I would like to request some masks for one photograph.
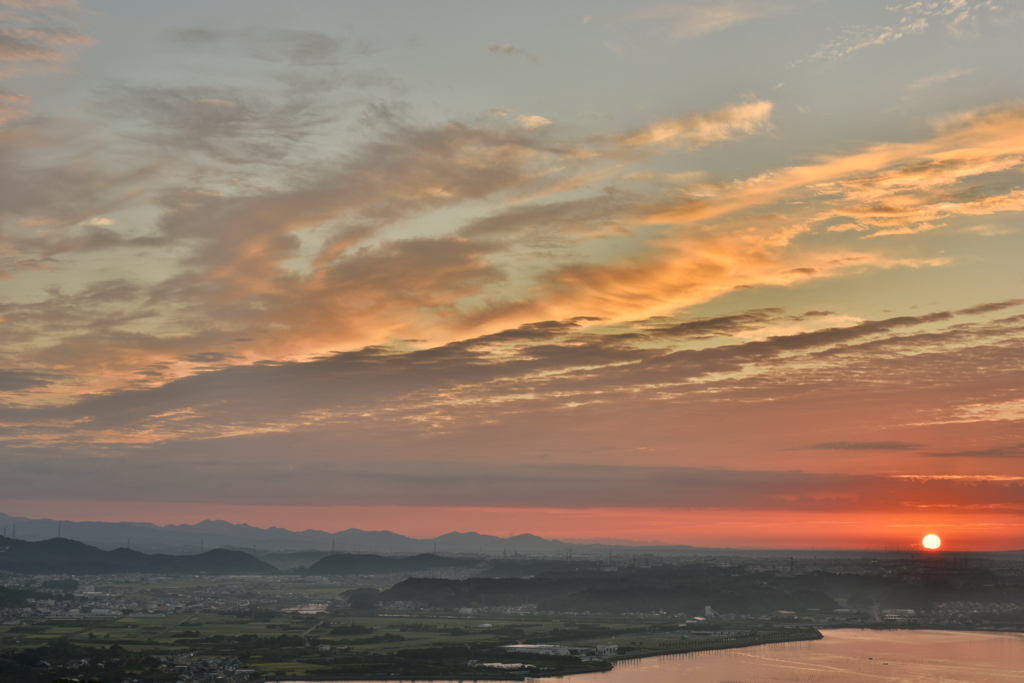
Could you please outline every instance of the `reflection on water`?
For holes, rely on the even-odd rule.
[[[850,630],[823,630],[824,640],[774,644],[738,649],[672,655],[619,662],[611,672],[542,680],[569,683],[679,683],[685,681],[700,683],[863,683],[881,681],[905,683],[1003,683],[1024,681],[1024,634],[941,631],[880,631]]]
[[[637,660],[619,663],[614,671],[602,676],[574,677],[574,683],[662,683],[692,681],[724,683],[785,681],[793,683],[858,683],[872,681],[888,681],[904,683],[1000,683],[1024,680],[1024,635],[936,631],[829,630],[823,632],[824,640],[767,645],[750,648],[669,656],[655,660]]]

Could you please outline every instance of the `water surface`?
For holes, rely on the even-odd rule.
[[[610,672],[543,679],[568,683],[861,683],[881,682],[918,683],[1007,683],[1024,681],[1024,634],[908,630],[886,631],[844,629],[823,631],[824,640],[785,643],[621,661]]]

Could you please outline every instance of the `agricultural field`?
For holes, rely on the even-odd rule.
[[[599,646],[614,645],[623,657],[723,646],[735,639],[730,633],[696,633],[675,621],[647,617],[569,616],[545,614],[465,614],[466,609],[432,613],[357,608],[358,596],[380,590],[374,580],[333,580],[256,576],[223,578],[89,577],[89,592],[62,593],[55,590],[51,599],[32,598],[35,609],[22,609],[23,616],[0,625],[0,653],[18,653],[11,661],[36,659],[102,681],[118,681],[117,675],[132,673],[147,681],[178,680],[182,666],[222,667],[227,671],[250,671],[263,680],[359,677],[386,671],[402,675],[439,676],[507,677],[511,673],[487,668],[478,662],[520,664],[523,676],[607,670],[609,657],[588,656]],[[507,652],[501,647],[512,644],[550,644],[573,648],[573,657],[565,653]],[[32,660],[28,678],[9,678],[10,682],[55,680]],[[103,619],[95,613],[111,612]],[[70,670],[75,661],[80,671]]]

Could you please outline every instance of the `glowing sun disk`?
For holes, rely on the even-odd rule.
[[[933,534],[929,534],[924,537],[922,541],[923,546],[928,549],[935,549],[939,548],[941,544],[941,540],[938,536]]]

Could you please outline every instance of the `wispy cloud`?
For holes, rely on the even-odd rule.
[[[1019,515],[1021,301],[977,273],[1006,266],[1014,216],[1024,208],[1024,108],[995,64],[1014,33],[994,20],[1013,14],[970,0],[848,7],[802,0],[652,3],[605,12],[585,27],[561,14],[544,35],[465,37],[468,24],[438,16],[428,37],[414,12],[366,21],[330,2],[270,25],[184,14],[158,27],[149,15],[94,14],[59,0],[0,0],[0,437],[0,495],[178,498],[239,502],[256,494],[267,502],[438,505],[580,507],[731,507],[742,513],[924,515],[946,504],[962,515]],[[890,51],[900,53],[886,78],[838,62]],[[812,52],[816,66],[781,79],[789,59]],[[944,115],[961,89],[981,106]],[[633,59],[615,60],[604,43],[631,45]],[[76,60],[89,41],[102,35],[103,53]],[[348,21],[379,34],[367,39],[344,27]],[[509,68],[523,78],[479,80]]]
[[[803,450],[839,450],[862,451],[878,450],[885,451],[897,451],[914,450],[919,449],[922,445],[895,441],[857,442],[838,441],[840,442],[829,442],[807,445],[799,448]]]
[[[768,101],[756,100],[748,103],[727,106],[712,112],[691,114],[675,119],[655,123],[643,130],[625,132],[599,140],[598,143],[613,143],[618,149],[608,149],[605,153],[610,155],[644,153],[645,150],[670,149],[685,147],[693,149],[713,143],[726,141],[742,136],[766,132],[769,128],[773,104]]]
[[[993,401],[954,405],[940,418],[932,422],[927,422],[922,424],[947,424],[985,422],[998,422],[1017,423],[1024,419],[1024,399],[1018,398],[1004,401]]]
[[[530,62],[536,65],[540,65],[543,63],[540,57],[515,46],[508,44],[500,44],[492,42],[488,44],[489,51],[493,53],[500,54],[523,57]]]
[[[280,28],[253,28],[246,29],[229,29],[190,28],[173,30],[168,35],[174,43],[193,49],[217,50],[240,52],[262,61],[286,63],[301,67],[335,65],[351,55],[367,56],[377,49],[367,40],[344,40],[326,33],[310,31],[302,31]]]
[[[771,330],[785,312],[756,310],[715,318],[666,324],[662,319],[610,327],[592,317],[534,323],[439,346],[407,351],[382,346],[335,353],[317,359],[232,367],[129,389],[83,397],[63,407],[9,408],[0,415],[8,424],[66,423],[76,441],[102,430],[146,436],[146,442],[216,436],[249,431],[288,433],[298,428],[342,428],[367,434],[413,428],[430,430],[434,419],[456,434],[474,430],[480,408],[485,406],[495,424],[528,416],[540,426],[550,418],[563,421],[570,417],[549,413],[569,402],[600,404],[627,396],[638,410],[652,410],[669,396],[675,402],[700,404],[712,381],[715,395],[747,402],[772,398],[767,404],[807,392],[811,394],[850,373],[869,375],[863,386],[847,384],[846,395],[871,394],[880,386],[908,386],[909,391],[930,393],[941,414],[949,414],[948,396],[957,394],[957,387],[975,382],[976,371],[963,364],[955,374],[948,359],[986,353],[985,365],[994,372],[1012,362],[1016,346],[1007,344],[1020,329],[1020,320],[1010,318],[994,328],[980,322],[954,322],[959,315],[945,311],[830,327],[825,319],[809,330],[736,343],[735,338],[715,336],[759,326]],[[833,440],[796,448],[859,452],[916,451],[925,445],[906,441]],[[139,295],[125,283],[111,282],[88,293],[95,300],[115,302]],[[230,351],[210,350],[182,354],[180,361],[205,364],[232,361]],[[17,388],[28,389],[49,378],[35,373]],[[722,403],[715,421],[729,422],[729,403]],[[706,348],[689,348],[690,340],[718,339]],[[994,385],[989,400],[996,402],[1004,389]],[[72,299],[57,315],[65,316],[76,303]],[[975,420],[990,420],[990,415],[977,413]],[[279,400],[283,392],[291,396],[285,405]],[[751,383],[752,373],[759,373],[763,379]]]
[[[692,38],[726,29],[753,20],[769,16],[785,14],[793,10],[791,3],[768,0],[761,1],[731,0],[710,1],[706,0],[687,0],[682,2],[664,3],[636,10],[629,19],[653,22],[652,31],[665,34],[674,39]]]
[[[938,452],[928,453],[930,457],[957,458],[1024,458],[1024,444],[1015,444],[1008,446],[1000,446],[978,450],[970,450],[947,452]]]
[[[27,109],[23,108],[31,101],[27,96],[12,92],[0,90],[0,126],[9,121],[22,116],[28,113]]]
[[[896,15],[893,23],[871,26],[851,26],[843,28],[840,37],[820,45],[816,52],[809,56],[808,60],[826,60],[831,61],[845,58],[863,49],[888,44],[906,37],[925,32],[933,22],[942,24],[953,36],[962,37],[976,30],[977,18],[980,12],[990,13],[1000,9],[992,2],[971,2],[967,0],[938,0],[933,2],[918,2],[887,7],[889,11]]]
[[[912,93],[926,89],[969,74],[973,73],[975,69],[967,68],[955,68],[933,74],[914,81],[907,86],[907,92]]]
[[[230,479],[250,496],[256,491],[276,504],[329,504],[342,494],[350,504],[435,504],[441,495],[448,505],[589,506],[598,494],[604,506],[728,507],[745,510],[828,511],[896,511],[939,504],[1004,513],[1020,503],[1019,481],[1001,478],[950,480],[794,472],[788,455],[809,449],[858,462],[856,469],[883,471],[896,452],[904,458],[963,457],[991,465],[1019,456],[1019,448],[1003,446],[1015,425],[990,424],[982,447],[937,449],[936,445],[978,443],[976,436],[918,426],[908,439],[870,439],[874,434],[899,432],[924,414],[942,418],[966,391],[991,406],[1014,391],[1022,319],[1011,310],[1021,302],[1006,301],[949,311],[829,326],[829,317],[760,309],[705,319],[656,319],[613,325],[589,318],[540,321],[424,349],[376,346],[309,359],[240,365],[223,343],[202,351],[185,351],[172,363],[153,364],[135,387],[81,396],[60,406],[10,402],[0,409],[6,436],[0,462],[16,476],[0,481],[1,491],[52,497],[90,495],[116,499],[126,493],[159,500],[181,476],[209,483],[181,488],[196,502],[231,502],[218,483]],[[0,374],[15,398],[67,379],[55,374]],[[818,327],[744,342],[731,335],[760,327],[769,331],[786,319]],[[115,302],[139,296],[127,283],[110,282],[87,293],[93,300]],[[792,415],[801,415],[801,433],[835,439],[792,448]],[[769,453],[778,471],[764,472],[742,465]],[[53,320],[64,320],[87,299],[85,293],[54,312]],[[344,287],[351,294],[358,282],[387,266],[375,262]],[[735,430],[737,404],[756,429]],[[490,460],[478,459],[479,443],[489,443]],[[173,351],[172,340],[150,339],[165,352]],[[181,363],[206,369],[181,377]],[[726,469],[701,468],[709,456]],[[279,452],[290,453],[285,477]],[[628,453],[634,467],[616,467]],[[425,286],[411,274],[410,291]],[[422,258],[416,244],[405,258]],[[52,477],[55,467],[75,477]],[[398,269],[416,273],[407,260]],[[636,450],[639,432],[646,450]]]
[[[824,159],[819,163],[785,169],[721,187],[710,187],[705,201],[691,201],[652,217],[652,221],[698,221],[746,206],[769,203],[782,196],[803,193],[815,197],[817,205],[835,206],[808,218],[811,223],[830,221],[829,231],[866,231],[871,236],[917,233],[934,227],[934,222],[957,215],[982,215],[1019,210],[1024,199],[1019,188],[1007,188],[1000,194],[981,194],[957,185],[966,179],[1016,168],[1024,162],[1024,143],[1016,133],[1024,118],[1024,108],[1016,104],[1001,109],[968,112],[937,125],[937,136],[918,143],[880,144],[858,153]]]
[[[34,72],[62,68],[72,57],[77,49],[91,45],[94,41],[78,29],[81,13],[76,1],[60,2],[23,2],[19,0],[0,0],[0,80],[13,78]],[[0,126],[26,115],[31,101],[28,96],[0,88]]]
[[[710,183],[690,174],[651,182],[629,175],[631,159],[734,140],[767,130],[772,104],[756,100],[655,124],[646,129],[582,140],[562,136],[562,130],[491,117],[436,125],[413,124],[393,112],[375,116],[369,140],[335,160],[306,168],[285,186],[252,188],[221,184],[216,192],[186,185],[164,193],[156,231],[131,234],[120,225],[98,225],[118,195],[127,196],[147,175],[132,169],[122,179],[87,168],[69,184],[59,203],[50,198],[60,184],[35,182],[9,154],[0,169],[9,175],[7,211],[14,218],[60,207],[69,213],[51,218],[52,228],[31,227],[8,233],[9,273],[37,266],[55,255],[162,246],[181,250],[179,270],[160,284],[141,287],[138,298],[98,306],[68,290],[41,302],[7,307],[7,335],[24,358],[92,374],[111,366],[102,358],[113,353],[135,370],[228,345],[234,362],[317,353],[404,338],[457,339],[541,319],[588,316],[620,321],[669,314],[742,287],[791,284],[874,268],[927,267],[948,263],[944,257],[898,258],[847,247],[811,250],[793,248],[805,234],[848,228],[856,234],[911,234],[955,215],[987,215],[1012,209],[1020,201],[1019,190],[984,196],[958,188],[966,180],[1020,166],[1019,108],[974,112],[943,123],[935,137],[917,143],[883,144],[737,181]],[[261,110],[229,90],[130,92],[146,113],[164,103],[181,111],[175,147],[205,149],[226,164],[247,163],[246,148],[260,159],[274,159],[275,150],[251,145],[288,118],[285,111]],[[509,202],[507,208],[458,224],[449,232],[427,237],[388,235],[393,225],[487,197]],[[571,257],[578,245],[601,240],[623,240],[628,252],[582,263]],[[540,249],[546,253],[509,288],[509,264]],[[106,323],[82,327],[50,324],[57,311]],[[605,185],[576,199],[560,195],[599,180]],[[745,211],[786,205],[758,219],[753,231]],[[633,236],[640,226],[662,226],[643,240]],[[553,193],[554,201],[522,200]],[[106,369],[103,381],[117,381]]]
[[[28,371],[8,370],[0,370],[0,393],[7,392],[18,392],[45,387],[60,377],[53,374]]]
[[[0,76],[15,74],[24,69],[50,66],[67,61],[71,50],[92,44],[92,39],[66,23],[77,11],[76,3],[63,3],[59,6],[48,3],[33,3],[1,2],[0,8],[0,62],[5,70]]]
[[[936,506],[994,514],[1021,514],[1020,502],[1024,484],[1017,480],[974,480],[899,478],[870,475],[828,475],[797,471],[736,470],[595,465],[535,464],[512,467],[500,463],[408,462],[383,461],[355,463],[322,462],[317,468],[296,470],[292,463],[268,461],[258,456],[259,468],[211,456],[206,445],[196,444],[198,458],[170,458],[158,452],[128,459],[89,457],[59,460],[48,454],[36,455],[33,466],[21,458],[3,457],[5,468],[13,475],[0,482],[0,493],[76,500],[84,489],[109,500],[128,500],[245,503],[257,494],[265,504],[288,505],[299,499],[306,505],[330,505],[340,498],[350,505],[377,505],[430,506],[443,499],[447,506],[590,508],[597,499],[607,508],[652,507],[676,509],[719,508],[752,511],[829,512],[897,512]],[[49,476],[58,467],[64,477]],[[236,484],[226,488],[220,483],[231,480]]]
[[[105,90],[102,107],[127,125],[136,140],[170,151],[202,152],[217,160],[230,163],[275,163],[294,153],[302,141],[331,119],[322,101],[299,94],[283,98],[270,98],[242,88],[210,87],[148,87],[120,85]]]
[[[924,32],[928,26],[927,18],[905,16],[900,19],[898,23],[891,25],[868,27],[855,27],[844,29],[842,37],[819,46],[818,50],[810,56],[808,60],[838,60],[866,48],[878,46],[893,42],[906,36]]]

